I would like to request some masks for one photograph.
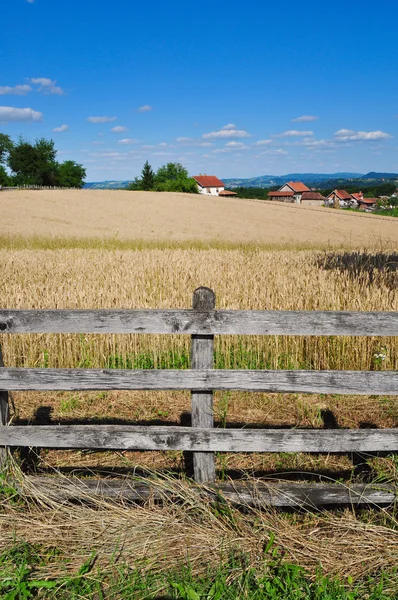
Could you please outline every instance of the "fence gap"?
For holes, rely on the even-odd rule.
[[[213,390],[206,391],[191,392],[191,416],[192,427],[209,428],[214,428],[213,399]],[[214,335],[197,335],[192,335],[191,358],[191,369],[214,369]],[[213,452],[193,452],[193,458],[194,478],[197,483],[203,483],[215,480],[215,460]],[[194,291],[193,298],[193,309],[202,312],[211,311],[215,309],[215,293],[210,289],[206,287],[199,287]]]

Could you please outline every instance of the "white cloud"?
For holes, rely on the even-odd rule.
[[[278,136],[279,137],[301,137],[299,136],[305,137],[314,135],[312,131],[289,130],[288,130]]]
[[[139,113],[140,112],[148,112],[152,110],[152,106],[148,105],[144,105],[142,106],[141,106],[137,109]]]
[[[339,141],[373,141],[387,139],[391,139],[392,135],[379,130],[370,132],[360,131],[356,132],[353,130],[346,129],[342,129],[335,132],[336,140]]]
[[[31,91],[32,91],[32,87],[30,85],[24,84],[26,85],[17,85],[13,87],[9,86],[0,86],[0,95],[12,94],[13,95],[27,95],[25,94]]]
[[[87,121],[94,123],[99,123],[112,122],[116,120],[116,117],[102,116],[92,116],[87,118]]]
[[[191,146],[204,147],[211,147],[213,144],[210,142],[206,142],[192,138],[186,137],[179,137],[175,140],[180,144]]]
[[[255,143],[256,146],[262,146],[267,145],[273,142],[272,141],[271,139],[266,139],[264,140],[260,140]]]
[[[124,138],[126,139],[122,139],[117,142],[119,144],[125,145],[129,145],[132,144],[137,143],[137,140],[128,138]]]
[[[288,153],[287,151],[280,149],[276,149],[274,150],[267,150],[261,153],[262,156],[280,156],[287,155]]]
[[[124,132],[128,130],[128,128],[124,126],[116,126],[112,128],[111,129],[110,131],[114,133],[119,133]]]
[[[43,114],[30,108],[19,108],[3,106],[0,106],[0,122],[16,122],[43,121]]]
[[[292,122],[312,122],[318,120],[319,118],[318,116],[310,115],[305,115],[292,119]]]
[[[32,78],[29,80],[31,84],[39,86],[38,91],[42,92],[46,94],[52,94],[63,95],[64,93],[63,89],[56,85],[56,80],[52,80],[48,78],[44,78]]]
[[[64,124],[60,126],[53,129],[52,131],[55,132],[64,132],[68,130],[69,129],[68,125]]]
[[[251,137],[247,131],[243,130],[239,130],[234,127],[232,128],[230,127],[229,129],[223,128],[218,131],[206,133],[201,136],[205,139],[215,139],[238,138],[244,138]],[[223,126],[226,127],[228,126]]]
[[[223,130],[236,129],[236,125],[234,124],[228,124],[222,127]]]

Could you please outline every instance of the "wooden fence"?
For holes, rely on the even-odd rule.
[[[193,452],[195,482],[210,484],[216,480],[214,452],[279,452],[340,453],[398,452],[398,429],[214,429],[213,414],[213,390],[240,390],[265,392],[379,395],[398,395],[398,371],[214,370],[214,335],[233,334],[255,335],[370,336],[398,336],[398,312],[275,311],[215,310],[215,292],[202,286],[193,293],[193,309],[185,310],[0,310],[0,333],[105,333],[186,334],[192,336],[192,362],[190,370],[128,370],[7,368],[0,363],[0,447],[39,447],[60,449],[135,450],[180,450]],[[33,426],[8,426],[8,392],[30,390],[191,390],[192,406],[192,426],[69,425]],[[312,505],[351,502],[391,503],[396,497],[394,487],[357,484],[350,487],[321,484],[263,485],[258,501],[267,504],[295,506],[305,503]],[[232,499],[248,502],[254,493],[245,487],[228,484],[223,489]],[[100,487],[112,496],[117,494],[117,484],[110,482],[86,482],[77,484],[86,490]],[[150,493],[141,486],[139,490],[130,488],[121,493],[132,498]]]
[[[68,187],[52,186],[30,185],[22,185],[18,186],[0,186],[0,191],[21,190],[55,190],[76,189],[81,189],[83,188],[75,187]]]

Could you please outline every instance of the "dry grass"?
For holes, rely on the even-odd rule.
[[[124,561],[133,567],[140,563],[144,571],[169,571],[188,563],[195,574],[204,573],[210,564],[215,565],[227,559],[233,551],[247,558],[230,576],[240,577],[241,572],[251,567],[261,570],[273,559],[263,551],[271,536],[275,536],[275,545],[287,561],[304,567],[311,576],[321,567],[324,573],[342,578],[364,579],[369,575],[395,568],[398,560],[398,534],[395,520],[386,513],[379,515],[368,510],[366,523],[348,509],[338,515],[329,513],[287,515],[276,511],[262,511],[255,508],[243,513],[226,504],[221,507],[199,493],[198,489],[184,482],[161,477],[152,477],[151,482],[163,499],[162,505],[150,500],[143,505],[130,506],[105,500],[100,497],[87,496],[88,503],[72,506],[52,500],[17,472],[24,492],[28,497],[35,496],[37,502],[0,511],[0,551],[16,542],[27,540],[50,552],[55,548],[60,553],[59,560],[42,565],[38,575],[45,577],[54,577],[75,571],[95,552],[100,566],[107,567],[114,561]]]
[[[173,193],[137,192],[100,190],[29,191],[28,190],[1,192],[2,217],[0,227],[0,235],[25,238],[38,237],[84,238],[155,241],[172,242],[196,241],[211,243],[238,243],[275,244],[285,246],[308,245],[312,247],[356,248],[360,246],[393,245],[397,239],[397,221],[393,219],[314,207],[304,207],[282,203],[262,202],[230,198],[212,198],[203,196]]]

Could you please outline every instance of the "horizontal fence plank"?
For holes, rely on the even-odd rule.
[[[398,452],[398,429],[370,429],[356,430],[334,429],[211,429],[182,427],[99,425],[79,425],[55,426],[13,426],[0,428],[0,446],[23,446],[68,449],[79,448],[115,450],[168,450],[238,452],[312,452],[319,453],[346,452]]]
[[[201,312],[190,310],[0,310],[0,332],[7,333],[102,333],[193,334],[204,335],[215,334],[280,335],[316,335],[398,336],[398,312],[299,311],[274,311],[218,310]]]
[[[0,390],[14,391],[61,390],[69,391],[108,390],[188,390],[197,391],[220,390],[244,390],[248,391],[353,394],[365,395],[374,394],[398,395],[398,371],[329,371],[237,370],[127,370],[73,369],[50,369],[0,368]]]
[[[283,483],[277,482],[252,484],[240,483],[221,483],[195,489],[202,495],[218,498],[219,494],[235,504],[262,507],[272,506],[298,508],[303,507],[310,508],[324,505],[363,504],[389,505],[397,500],[397,491],[392,485],[353,484],[349,485],[330,483]],[[144,502],[150,499],[169,501],[175,498],[180,500],[183,490],[177,485],[173,491],[173,483],[169,481],[163,487],[161,481],[156,484],[138,482],[127,479],[82,479],[74,478],[35,476],[27,477],[25,486],[18,482],[13,483],[16,488],[33,497],[42,496],[46,499],[61,501],[78,501],[88,502],[99,498],[127,502]]]

